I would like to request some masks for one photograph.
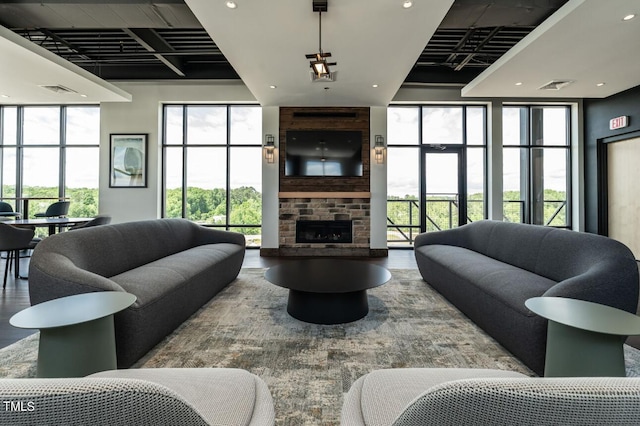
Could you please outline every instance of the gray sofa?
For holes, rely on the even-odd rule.
[[[0,425],[46,425],[141,426],[175,425],[188,426],[220,425],[233,426],[272,426],[274,422],[274,411],[272,397],[264,381],[247,371],[227,368],[169,369],[158,368],[104,371],[84,378],[42,379],[0,379],[0,392],[4,403],[0,415]]]
[[[527,299],[539,296],[553,296],[580,299],[611,306],[635,313],[638,300],[638,269],[634,257],[628,248],[617,241],[601,236],[540,226],[493,221],[479,221],[450,230],[420,234],[415,241],[415,255],[418,267],[424,280],[537,374],[543,374],[546,343],[546,320],[529,311],[524,304]]]
[[[504,425],[533,426],[640,425],[640,378],[531,378],[515,372],[487,369],[424,369],[408,368],[398,369],[376,370],[358,379],[345,396],[341,420],[341,426],[471,426]]]
[[[115,315],[115,326],[118,367],[128,368],[174,329],[237,277],[245,255],[245,239],[242,234],[207,228],[183,219],[159,219],[94,227],[53,235],[38,244],[30,261],[29,280],[29,291],[32,305],[60,297],[95,291],[125,291],[137,295],[137,301],[129,308]]]

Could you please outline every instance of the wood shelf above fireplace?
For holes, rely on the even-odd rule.
[[[368,199],[371,198],[371,192],[361,192],[279,192],[278,194],[279,198],[360,198],[364,198]]]

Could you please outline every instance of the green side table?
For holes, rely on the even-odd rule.
[[[536,314],[548,319],[547,344],[544,377],[622,377],[626,376],[623,344],[627,335],[640,335],[640,317],[625,311],[605,305],[574,299],[555,297],[538,297],[529,299],[525,303],[526,307]]]
[[[37,377],[82,377],[100,371],[109,370],[117,368],[113,314],[125,309],[135,302],[136,296],[123,292],[110,291],[86,293],[55,299],[32,306],[14,315],[10,320],[10,324],[19,328],[40,329],[37,369]]]

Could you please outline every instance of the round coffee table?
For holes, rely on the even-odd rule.
[[[287,312],[293,317],[302,321],[318,324],[336,324],[352,322],[365,317],[369,310],[366,290],[382,285],[390,280],[391,274],[387,269],[367,262],[352,260],[319,258],[321,259],[310,259],[292,260],[268,269],[265,273],[266,280],[276,285],[289,289]]]
[[[10,324],[19,328],[40,329],[37,369],[37,377],[81,377],[100,371],[117,369],[113,314],[125,309],[135,302],[136,296],[128,293],[114,291],[104,292],[100,291],[64,297],[34,305],[19,312],[10,319]]]
[[[525,304],[528,309],[544,318],[548,319],[546,356],[544,377],[571,377],[626,376],[623,344],[627,336],[640,334],[640,316],[609,306],[576,299],[556,297],[536,297],[527,300]]]

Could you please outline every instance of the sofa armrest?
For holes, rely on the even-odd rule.
[[[110,279],[77,267],[69,258],[57,253],[49,253],[45,256],[34,256],[29,266],[29,290],[31,305],[62,297],[78,294],[99,291],[125,291],[122,287]]]
[[[196,232],[196,241],[197,245],[213,244],[220,243],[229,243],[239,245],[245,248],[246,244],[246,240],[243,234],[236,232],[210,228],[200,225],[195,225],[199,228]]]
[[[461,227],[459,228],[455,228],[434,232],[427,232],[419,234],[414,241],[414,248],[426,245],[451,245],[464,247],[463,241],[465,241],[465,230]]]
[[[547,297],[561,297],[578,299],[606,305],[618,308],[636,314],[639,290],[638,285],[638,269],[634,261],[630,259],[605,259],[594,264],[583,273],[559,282],[541,295]]]

